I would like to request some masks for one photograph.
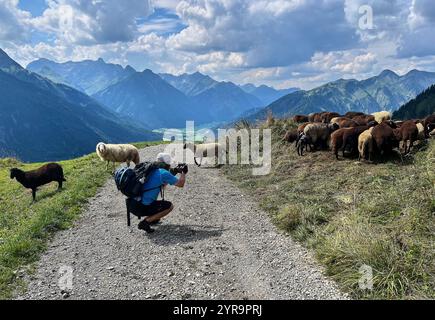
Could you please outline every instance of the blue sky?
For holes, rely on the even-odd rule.
[[[23,10],[30,12],[33,16],[38,16],[42,15],[45,10],[48,7],[45,0],[20,0],[18,3],[18,7]]]
[[[365,78],[375,75],[388,68],[402,74],[414,68],[435,71],[435,43],[432,38],[435,27],[435,4],[433,0],[180,0],[130,0],[126,1],[112,0],[0,0],[0,47],[24,66],[37,58],[47,58],[60,62],[102,58],[107,61],[124,65],[129,64],[139,70],[149,68],[156,72],[181,73],[199,71],[221,80],[229,80],[241,84],[251,82],[257,84],[268,84],[279,88],[294,87],[310,88],[338,78]]]

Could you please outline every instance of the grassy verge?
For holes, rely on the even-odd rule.
[[[36,204],[31,204],[31,191],[24,189],[18,182],[10,180],[9,169],[15,166],[24,170],[33,170],[42,164],[23,164],[13,159],[0,159],[0,299],[6,299],[11,297],[13,291],[20,282],[20,275],[25,267],[36,261],[41,253],[45,249],[47,241],[54,232],[70,227],[81,211],[87,200],[95,195],[99,187],[101,187],[110,176],[110,173],[105,170],[105,163],[101,162],[95,153],[81,158],[60,162],[63,167],[67,181],[63,191],[57,192],[57,184],[53,183],[40,189],[37,194],[37,200]],[[161,144],[161,142],[136,144],[142,148],[147,146]]]
[[[299,158],[294,148],[280,141],[285,128],[294,127],[293,123],[280,121],[273,126],[273,169],[269,176],[253,177],[249,168],[241,166],[228,166],[223,169],[228,177],[250,192],[260,201],[261,207],[269,213],[276,224],[315,252],[318,259],[326,268],[327,274],[337,281],[344,291],[359,299],[398,299],[435,298],[435,151],[435,141],[432,141],[403,165],[398,158],[377,164],[363,164],[351,159],[336,161],[331,152],[318,152]],[[373,290],[360,290],[361,266],[371,266],[373,273]]]

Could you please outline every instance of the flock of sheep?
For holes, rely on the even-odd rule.
[[[371,160],[376,155],[380,156],[390,152],[395,148],[401,148],[400,143],[405,154],[410,152],[415,142],[424,140],[435,134],[435,114],[420,120],[392,121],[390,112],[381,112],[370,115],[357,112],[349,112],[343,116],[333,112],[313,113],[307,116],[299,115],[293,117],[293,121],[300,124],[298,128],[287,132],[282,140],[292,143],[296,142],[297,151],[301,157],[306,149],[314,150],[331,148],[338,160],[340,149],[345,157],[345,152],[359,155],[359,159]],[[37,188],[54,181],[58,182],[60,190],[65,180],[62,167],[54,162],[32,171],[25,172],[16,168],[10,170],[10,178],[15,179],[25,187],[32,190],[33,201],[35,201]],[[96,148],[97,155],[103,161],[107,162],[107,170],[110,163],[126,163],[129,167],[132,161],[137,166],[140,162],[139,150],[135,146],[127,144],[109,144],[99,143]],[[200,167],[203,158],[213,154],[217,157],[224,156],[220,151],[227,149],[216,143],[200,144],[185,144],[183,149],[190,149],[194,154],[195,163]],[[195,161],[199,158],[200,162]]]
[[[307,116],[301,115],[297,115],[293,117],[293,121],[301,125],[296,129],[286,132],[283,141],[296,144],[298,155],[302,156],[305,150],[327,149],[330,148],[339,160],[339,150],[341,150],[344,158],[346,151],[353,155],[359,155],[359,160],[363,159],[371,161],[374,156],[381,156],[390,152],[395,148],[402,149],[405,154],[410,152],[415,142],[419,141],[423,141],[435,134],[435,114],[424,119],[403,121],[392,121],[391,113],[383,111],[369,115],[358,112],[349,112],[342,116],[337,113],[331,112],[314,113]]]

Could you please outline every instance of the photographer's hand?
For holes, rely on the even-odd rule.
[[[177,184],[175,184],[176,187],[183,188],[186,182],[186,175],[185,173],[181,173],[179,180]]]

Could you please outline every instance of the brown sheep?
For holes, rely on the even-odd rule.
[[[426,136],[427,137],[429,137],[429,133],[435,129],[435,114],[433,114],[424,119],[423,123],[424,125]]]
[[[50,163],[36,170],[25,172],[16,168],[10,170],[10,178],[15,179],[26,188],[32,190],[33,201],[37,200],[36,199],[36,192],[38,187],[45,185],[52,182],[58,182],[58,190],[62,189],[63,182],[66,181],[64,177],[63,168],[58,164],[54,163]]]
[[[344,129],[340,129],[332,133],[331,138],[331,148],[336,157],[337,161],[339,158],[338,153],[339,151],[343,146],[344,141],[343,138],[344,135],[347,130],[350,130],[350,128],[342,128]],[[343,156],[344,158],[344,153],[345,151],[343,148]]]
[[[309,122],[308,116],[302,115],[296,115],[291,119],[296,123],[304,123]]]
[[[368,124],[368,125],[349,128],[349,130],[345,131],[344,135],[343,136],[343,155],[345,151],[345,150],[349,150],[351,154],[356,154],[358,150],[358,139],[361,134],[365,131],[372,127],[373,127],[378,124],[377,122],[373,121]]]
[[[397,141],[395,137],[393,129],[397,128],[394,123],[390,121],[386,121],[374,127],[372,134],[375,147],[377,151],[381,154],[391,152],[393,148],[397,146]]]
[[[375,117],[371,115],[361,115],[353,118],[352,120],[356,122],[361,126],[367,125],[370,121],[371,122],[375,121]]]
[[[344,117],[352,119],[355,117],[360,116],[364,116],[365,114],[361,112],[347,112],[344,116]]]
[[[358,125],[358,123],[353,120],[349,119],[342,119],[338,121],[338,124],[340,128],[344,128],[357,127]]]
[[[335,124],[339,124],[340,121],[345,120],[351,120],[350,118],[342,117],[336,117],[332,119],[331,119],[330,123],[332,124],[337,123]]]
[[[284,142],[292,143],[298,140],[299,136],[298,130],[296,129],[292,129],[294,130],[287,131],[285,135],[282,140]]]
[[[317,123],[321,123],[322,121],[322,114],[324,113],[316,113],[314,116],[314,120],[313,122]]]
[[[406,154],[410,152],[412,147],[413,147],[414,142],[418,140],[419,132],[417,126],[414,121],[410,120],[411,121],[406,121],[398,128],[393,130],[395,136],[398,142],[403,142],[404,148],[404,153]],[[409,147],[408,144],[408,140],[409,142]]]
[[[322,123],[330,123],[333,118],[340,117],[340,114],[339,114],[335,112],[328,112],[321,114],[320,118]]]

